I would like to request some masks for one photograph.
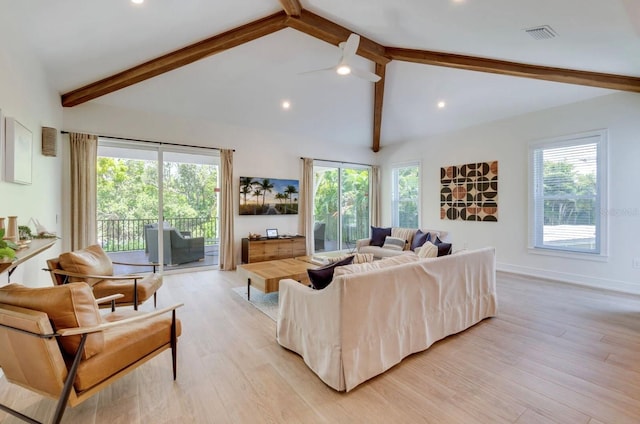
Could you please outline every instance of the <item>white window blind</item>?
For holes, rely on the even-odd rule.
[[[605,202],[604,179],[606,154],[604,132],[595,132],[555,140],[536,143],[531,146],[532,214],[532,244],[534,248],[553,249],[582,253],[603,254],[603,221],[602,206]]]

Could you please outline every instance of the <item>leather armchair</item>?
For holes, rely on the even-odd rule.
[[[57,258],[47,260],[48,270],[55,285],[61,285],[71,282],[84,282],[90,285],[96,297],[100,298],[116,294],[124,295],[112,303],[112,310],[116,306],[124,306],[133,305],[137,311],[138,306],[153,295],[155,307],[157,299],[157,291],[162,285],[162,276],[155,273],[155,268],[158,264],[151,263],[143,264],[126,264],[124,265],[153,266],[154,273],[139,274],[113,275],[113,263],[100,246],[96,244],[81,250],[63,253]]]
[[[189,238],[190,232],[181,232],[174,228],[163,229],[163,248],[164,264],[174,264],[174,265],[196,261],[204,258],[204,237]],[[159,262],[158,251],[158,237],[157,228],[146,228],[146,237],[150,262]]]
[[[129,310],[100,315],[97,301],[90,287],[83,283],[71,283],[52,287],[30,288],[15,284],[0,287],[0,366],[8,381],[48,397],[59,399],[52,423],[59,423],[67,405],[74,407],[165,350],[172,348],[173,379],[176,380],[177,340],[181,333],[181,325],[174,312],[181,304],[146,313]],[[38,421],[0,403],[0,409],[28,422]]]

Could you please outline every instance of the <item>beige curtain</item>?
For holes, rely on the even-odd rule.
[[[76,250],[84,248],[96,242],[97,232],[96,222],[97,218],[96,211],[96,171],[98,136],[76,133],[69,133],[70,147],[70,172],[71,194],[71,250]]]
[[[313,237],[314,233],[313,229],[314,225],[313,208],[313,191],[314,187],[313,176],[313,159],[309,158],[302,158],[303,163],[302,182],[299,207],[299,219],[300,233],[306,237],[306,251],[308,256],[314,253],[314,242]]]
[[[235,261],[234,236],[233,181],[233,150],[229,149],[222,149],[220,153],[221,166],[220,219],[220,270],[233,270],[236,268]]]
[[[372,166],[371,171],[371,209],[370,214],[371,220],[370,225],[378,227],[381,225],[381,216],[380,193],[380,166]]]

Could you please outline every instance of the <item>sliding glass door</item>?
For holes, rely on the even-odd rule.
[[[329,162],[317,162],[314,166],[314,243],[316,252],[343,250],[354,251],[356,240],[368,237],[369,231],[369,211],[370,203],[369,199],[370,173],[369,167],[346,164],[340,164],[336,165]]]
[[[99,142],[97,186],[98,240],[106,252],[115,260],[126,262],[161,262],[167,270],[198,266],[212,266],[218,264],[218,182],[219,158],[210,150],[190,149],[173,146],[168,147],[152,143],[140,143],[100,138]]]

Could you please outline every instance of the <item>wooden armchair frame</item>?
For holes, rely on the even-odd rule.
[[[184,305],[177,304],[148,313],[143,313],[117,321],[107,322],[91,327],[81,327],[65,329],[59,329],[54,332],[36,332],[0,323],[0,327],[25,336],[39,339],[42,344],[49,343],[57,338],[81,335],[81,341],[65,378],[59,382],[62,387],[58,399],[56,409],[51,422],[56,424],[60,422],[67,406],[76,406],[96,393],[151,359],[168,348],[172,349],[172,357],[173,379],[177,379],[177,340],[176,309]],[[81,392],[75,390],[74,385],[79,365],[81,364],[85,343],[89,334],[102,331],[148,319],[168,312],[172,313],[170,342],[145,355],[91,388]],[[12,415],[26,422],[41,424],[41,422],[0,403],[0,410]],[[123,295],[115,295],[95,300],[99,303],[112,301]],[[49,363],[50,368],[55,368],[55,361],[47,361],[34,355],[35,360],[41,359],[41,363]],[[51,393],[47,393],[22,385],[25,387],[47,396],[53,397]],[[64,363],[62,352],[58,349],[58,363]],[[59,374],[60,369],[56,369],[51,374]]]

